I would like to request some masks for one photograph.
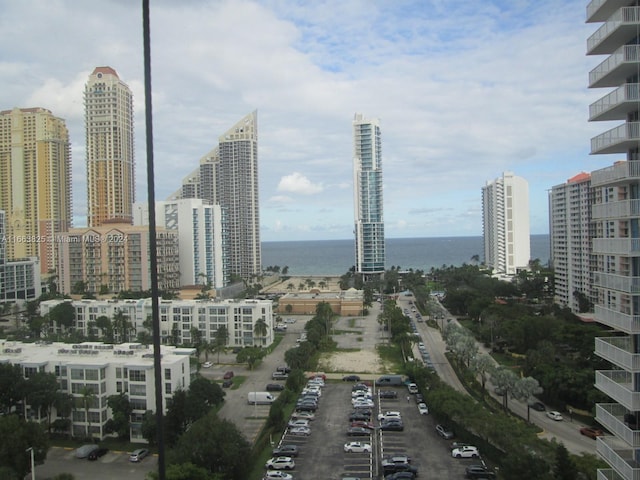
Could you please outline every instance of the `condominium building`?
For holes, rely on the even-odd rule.
[[[353,122],[353,141],[354,145],[353,158],[355,225],[355,272],[362,274],[365,278],[383,275],[385,268],[385,245],[383,203],[382,157],[381,131],[378,119],[367,119],[361,114],[355,114]]]
[[[161,201],[155,203],[155,211],[156,225],[171,231],[176,231],[179,239],[180,286],[204,284],[216,289],[222,288],[229,283],[228,267],[224,249],[222,219],[222,211],[220,205],[210,205],[200,199],[186,198],[188,199]],[[149,211],[147,203],[134,204],[134,225],[149,225]]]
[[[89,227],[99,227],[107,220],[116,219],[129,223],[132,221],[132,205],[135,199],[134,122],[132,92],[112,67],[104,66],[95,68],[89,77],[84,93],[86,141],[87,191],[87,219]]]
[[[571,178],[565,183],[554,186],[549,193],[549,221],[551,261],[554,272],[555,303],[563,307],[568,307],[575,313],[583,313],[589,311],[589,305],[594,299],[593,289],[591,285],[591,270],[590,266],[591,248],[591,212],[592,202],[590,174],[583,172]]]
[[[145,443],[141,429],[145,411],[156,411],[154,366],[153,351],[149,346],[135,343],[109,344],[90,342],[71,344],[46,342],[28,343],[1,341],[0,346],[0,363],[8,363],[20,366],[25,378],[38,372],[52,373],[57,377],[61,393],[73,395],[76,405],[81,405],[86,392],[91,392],[89,407],[73,408],[70,432],[74,437],[103,439],[108,435],[106,424],[114,416],[107,402],[109,396],[125,393],[133,409],[130,419],[131,442]],[[162,381],[164,386],[162,394],[164,412],[176,390],[187,390],[191,384],[190,369],[190,356],[195,355],[195,349],[161,346]],[[47,421],[27,406],[25,415],[35,421]],[[51,422],[62,418],[53,407],[51,414]]]
[[[48,109],[37,108],[17,108],[0,112],[0,209],[4,210],[6,216],[5,247],[7,260],[38,257],[41,273],[46,274],[57,267],[56,235],[67,230],[71,225],[71,151],[68,131],[64,120],[55,116]]]
[[[101,227],[71,229],[59,237],[60,259],[58,270],[59,290],[63,293],[82,293],[82,289],[95,293],[118,293],[122,291],[146,291],[151,289],[149,226],[133,226],[127,223],[121,223],[117,220],[106,221]],[[159,227],[156,231],[158,287],[160,291],[172,291],[179,289],[179,272],[178,233]]]
[[[600,63],[589,72],[589,88],[608,88],[603,97],[589,106],[589,121],[620,121],[619,125],[591,139],[591,154],[613,154],[625,160],[591,173],[594,204],[592,210],[594,233],[592,244],[594,260],[593,282],[596,294],[594,311],[596,321],[615,330],[617,335],[595,339],[595,353],[612,364],[612,369],[596,371],[595,386],[610,398],[609,402],[596,404],[596,420],[612,434],[597,438],[596,451],[611,468],[598,470],[598,479],[640,479],[640,353],[640,186],[640,78],[638,73],[640,68],[640,7],[636,1],[610,0],[592,0],[587,7],[587,22],[602,24],[587,40],[587,55],[606,55]]]
[[[254,111],[243,118],[227,131],[219,137],[217,146],[201,159],[198,168],[186,177],[181,188],[171,196],[171,200],[186,198],[200,198],[210,203],[220,205],[222,209],[224,234],[223,238],[230,274],[247,280],[261,272],[261,253],[259,213],[258,152],[257,112]]]
[[[511,276],[516,274],[519,270],[528,268],[530,257],[530,232],[528,183],[521,177],[516,176],[511,172],[504,172],[502,176],[492,181],[488,181],[482,189],[484,258],[485,264],[493,269],[495,274]]]
[[[193,327],[201,332],[203,341],[214,342],[219,328],[223,325],[227,332],[227,345],[231,347],[260,346],[270,346],[274,339],[273,329],[274,325],[271,301],[246,299],[242,300],[161,300],[159,304],[161,343],[178,345],[191,343]],[[103,315],[111,320],[118,312],[122,313],[132,325],[128,340],[137,338],[138,333],[143,332],[149,334],[146,321],[152,314],[152,303],[150,298],[135,300],[50,300],[41,302],[40,313],[45,318],[52,309],[64,301],[71,302],[76,312],[71,328],[86,337],[101,335],[95,321]],[[53,324],[49,327],[52,334],[63,330],[62,326]],[[264,333],[255,327],[258,322],[264,323]]]

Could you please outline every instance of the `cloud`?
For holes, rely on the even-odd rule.
[[[322,192],[323,188],[321,184],[313,184],[307,177],[297,172],[292,173],[292,174],[282,177],[278,184],[277,191],[282,192],[287,192],[305,195],[313,195]]]

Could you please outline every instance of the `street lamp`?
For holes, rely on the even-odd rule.
[[[31,473],[31,476],[32,480],[35,480],[35,465],[34,452],[33,447],[30,447],[24,451],[29,452],[30,452]]]

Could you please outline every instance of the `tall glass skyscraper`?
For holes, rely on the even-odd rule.
[[[385,245],[383,203],[382,161],[381,133],[378,119],[367,119],[361,114],[355,114],[353,124],[354,152],[353,156],[355,227],[355,272],[363,275],[365,279],[383,274],[385,269]]]

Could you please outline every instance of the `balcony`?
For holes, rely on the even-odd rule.
[[[595,347],[596,354],[602,358],[628,371],[640,372],[640,354],[632,352],[632,343],[630,337],[602,337],[596,338]]]
[[[640,277],[629,276],[597,272],[593,272],[593,284],[598,287],[623,292],[629,294],[640,294]]]
[[[608,54],[621,45],[625,44],[637,35],[637,26],[640,16],[640,7],[623,7],[614,12],[597,31],[588,38],[587,43],[587,55],[597,55]]]
[[[626,443],[630,446],[636,448],[640,448],[640,431],[631,429],[624,421],[625,415],[628,411],[621,405],[614,403],[605,403],[601,404],[596,404],[596,421],[600,424],[607,430]]]
[[[592,187],[596,187],[606,185],[622,182],[627,182],[640,179],[640,162],[636,161],[619,161],[613,165],[599,170],[593,171],[591,175],[591,183]]]
[[[627,122],[603,133],[591,139],[591,154],[601,154],[624,153],[628,152],[629,150],[638,146],[640,142],[640,123],[636,122]]]
[[[638,102],[640,99],[640,84],[636,83],[626,83],[590,105],[589,110],[589,121],[600,121],[623,120],[627,118],[627,114],[638,110]]]
[[[636,45],[623,45],[612,53],[610,56],[589,72],[589,88],[616,87],[625,83],[626,79],[633,75],[637,72],[637,64],[640,58],[640,46]]]
[[[625,480],[624,477],[620,476],[615,470],[611,469],[601,469],[597,470],[597,480]]]
[[[621,404],[629,410],[634,411],[640,410],[640,392],[632,391],[632,374],[623,370],[600,370],[595,372],[596,376],[595,386],[613,400]]]
[[[633,200],[628,200],[596,204],[592,205],[592,220],[606,219],[627,218],[640,215],[640,200],[635,199]]]
[[[640,239],[634,238],[594,238],[592,241],[592,253],[596,254],[632,256],[636,256],[640,255]]]
[[[628,6],[629,2],[626,0],[592,0],[588,5],[586,11],[586,22],[588,23],[605,22],[620,8]]]
[[[616,440],[615,437],[602,437],[597,440],[596,449],[597,453],[624,479],[636,480],[640,480],[640,465],[634,459],[634,450]],[[612,479],[618,477],[611,476]]]
[[[624,333],[631,334],[640,334],[640,315],[633,315],[621,312],[598,305],[596,305],[594,311],[597,322],[608,326]]]

